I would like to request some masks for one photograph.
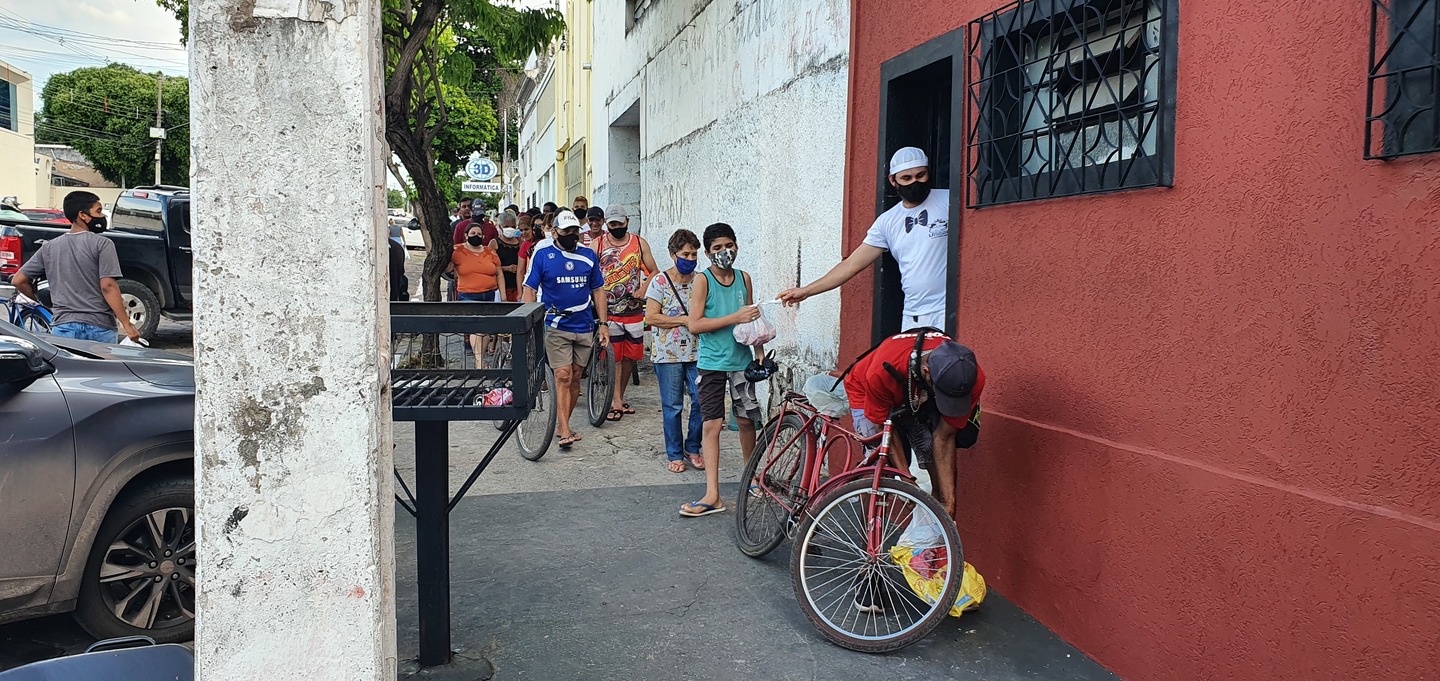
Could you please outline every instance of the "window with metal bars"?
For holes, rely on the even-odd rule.
[[[967,41],[968,70],[967,101],[972,121],[967,136],[970,189],[967,202],[970,207],[1172,184],[1177,0],[1020,0],[970,23]]]
[[[1385,159],[1440,150],[1440,10],[1440,0],[1371,0],[1371,28],[1367,102],[1366,159]]]

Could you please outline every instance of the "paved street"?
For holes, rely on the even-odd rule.
[[[453,643],[467,655],[483,656],[495,665],[497,679],[866,678],[884,675],[898,679],[1105,679],[1114,678],[993,592],[981,611],[947,622],[925,641],[897,655],[871,657],[830,646],[813,629],[795,602],[788,566],[788,543],[762,561],[746,558],[733,547],[733,513],[691,520],[679,517],[675,509],[703,493],[703,473],[692,470],[677,475],[665,469],[654,375],[642,364],[641,387],[632,387],[629,401],[638,414],[592,429],[577,409],[576,429],[585,439],[568,452],[553,447],[539,463],[522,460],[514,444],[507,444],[452,514]],[[66,615],[0,626],[0,670],[35,660],[82,651],[92,640]],[[402,661],[418,654],[413,520],[397,506],[398,643]],[[489,423],[454,423],[451,428],[451,489],[457,490],[499,434]],[[399,422],[394,426],[396,469],[413,484],[413,425]],[[190,354],[190,325],[164,320],[153,347]],[[735,434],[723,435],[722,468],[726,498],[733,498],[741,462]],[[407,264],[417,287],[421,253],[415,251]]]

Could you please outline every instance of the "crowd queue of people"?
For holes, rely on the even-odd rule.
[[[763,416],[754,385],[774,372],[774,364],[765,360],[763,345],[746,346],[734,339],[733,327],[760,318],[751,274],[737,267],[739,248],[734,228],[724,223],[710,224],[698,235],[689,229],[675,229],[665,241],[673,266],[660,272],[647,239],[632,233],[624,206],[594,207],[579,195],[568,208],[551,203],[525,210],[511,204],[492,222],[481,199],[454,207],[451,300],[542,302],[547,308],[545,349],[557,379],[557,445],[567,450],[584,438],[570,426],[582,374],[597,343],[611,347],[618,366],[607,419],[614,422],[637,413],[625,399],[630,377],[644,354],[646,327],[652,335],[650,357],[660,390],[667,469],[676,474],[692,468],[706,472],[705,495],[678,508],[681,515],[694,518],[728,510],[719,493],[719,451],[728,398],[744,457],[754,456],[757,423]],[[955,450],[973,445],[979,435],[979,398],[986,381],[973,352],[944,334],[950,191],[930,187],[929,159],[922,150],[906,146],[891,156],[889,182],[902,200],[875,220],[862,245],[818,280],[775,296],[788,306],[840,287],[888,251],[899,262],[905,299],[902,333],[888,338],[857,360],[843,375],[854,424],[860,436],[872,435],[891,417],[904,447],[931,473],[936,498],[954,514]],[[480,362],[486,339],[471,338]],[[699,267],[702,253],[709,267]]]

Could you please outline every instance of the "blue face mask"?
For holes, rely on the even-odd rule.
[[[697,259],[693,259],[677,258],[675,261],[676,270],[682,275],[686,275],[687,276],[693,273],[697,266]]]

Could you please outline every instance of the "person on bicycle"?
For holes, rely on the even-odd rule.
[[[812,296],[838,288],[872,265],[887,250],[898,262],[904,299],[901,329],[908,330],[923,327],[944,328],[948,283],[946,279],[949,207],[952,199],[949,189],[932,189],[928,155],[917,147],[904,147],[895,152],[889,163],[889,183],[899,195],[901,201],[875,219],[864,240],[848,257],[824,275],[808,285],[783,291],[777,297],[788,305],[796,305]]]
[[[581,373],[589,361],[597,337],[596,326],[604,328],[607,322],[607,302],[604,289],[604,278],[595,252],[579,245],[579,224],[572,212],[560,211],[555,218],[555,238],[553,242],[537,244],[525,282],[522,297],[523,302],[534,302],[542,298],[547,308],[545,347],[548,360],[555,373],[557,385],[557,425],[558,445],[566,450],[582,438],[571,428],[570,418],[578,398]],[[608,346],[608,333],[600,333],[598,342]]]
[[[844,381],[856,433],[867,438],[879,432],[883,423],[893,415],[892,429],[931,475],[936,499],[955,517],[955,449],[972,447],[978,439],[980,420],[980,398],[986,380],[972,351],[932,328],[892,335],[859,358],[847,371]],[[891,447],[892,465],[905,470],[901,447]]]

